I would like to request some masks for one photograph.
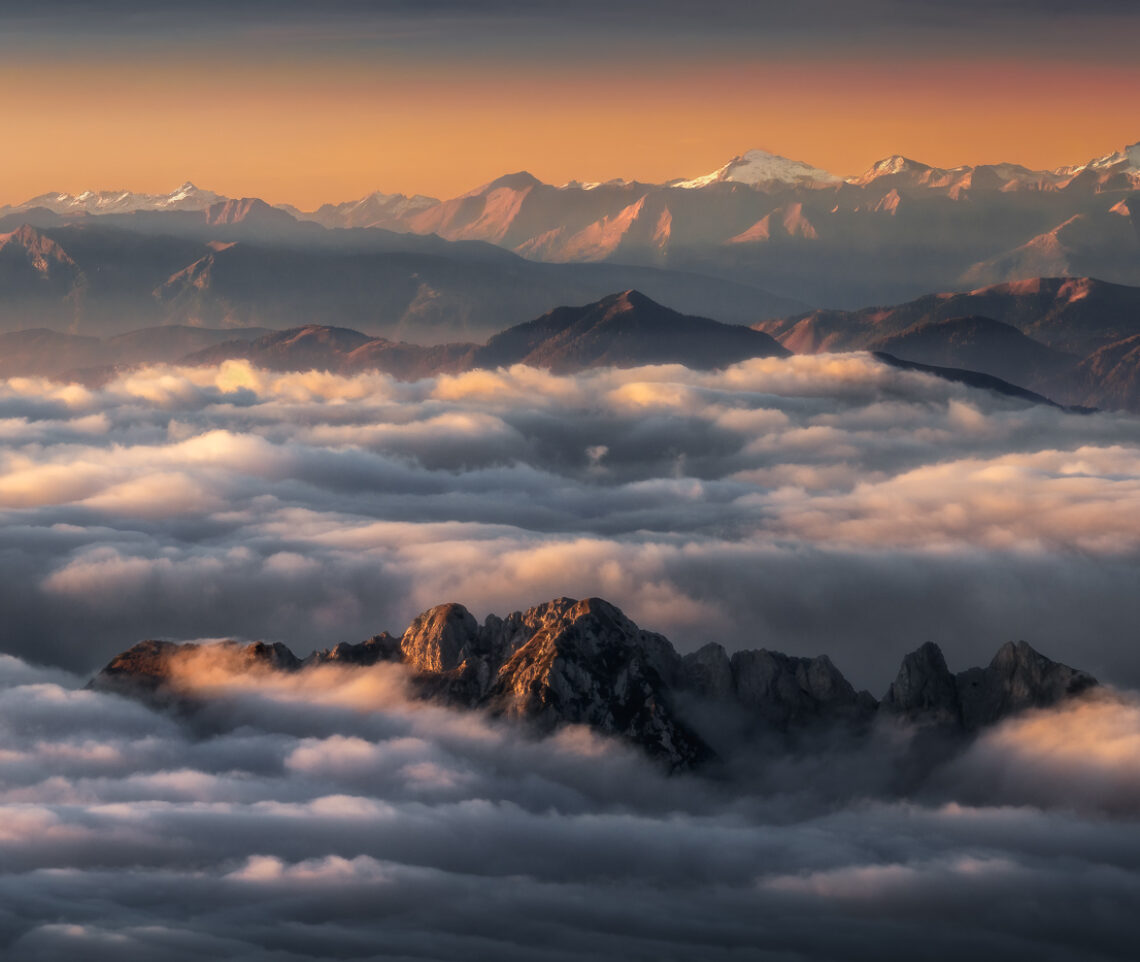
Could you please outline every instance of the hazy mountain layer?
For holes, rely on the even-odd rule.
[[[797,354],[862,350],[883,351],[914,362],[966,368],[1008,380],[1067,404],[1140,410],[1140,399],[1135,386],[1140,375],[1133,340],[1140,332],[1140,288],[1117,285],[1090,278],[1047,277],[991,286],[964,293],[931,294],[903,304],[852,311],[822,310],[754,325]]]
[[[680,364],[694,370],[723,368],[756,357],[784,357],[790,353],[767,333],[677,313],[632,290],[580,307],[563,307],[496,335],[483,345],[465,342],[426,346],[371,337],[351,329],[314,325],[272,332],[254,328],[238,330],[234,338],[227,330],[171,326],[144,329],[104,340],[37,329],[0,336],[0,344],[8,349],[0,368],[15,374],[42,374],[94,384],[104,383],[117,372],[147,361],[209,366],[242,359],[264,369],[278,371],[324,370],[345,373],[380,371],[407,380],[522,364],[562,374],[605,367],[627,368],[656,364]],[[1007,325],[980,317],[919,325],[906,333],[870,344],[881,361],[1033,403],[1053,403],[1048,398],[983,370],[999,366],[1024,383],[1032,380],[1067,387],[1077,359],[1051,351]],[[1107,371],[1092,367],[1085,374],[1087,394],[1100,396],[1096,378],[1112,379],[1131,360],[1126,356]]]
[[[40,227],[18,226],[0,237],[0,331],[44,327],[100,337],[160,324],[281,329],[316,323],[426,343],[485,337],[544,312],[552,305],[593,301],[613,291],[635,287],[679,309],[745,323],[802,309],[804,304],[734,282],[652,268],[602,264],[536,264],[484,243],[452,243],[435,238],[373,230],[327,231],[314,224],[300,224],[278,209],[243,203],[222,204],[203,212],[150,212],[87,218],[82,223]]]
[[[850,307],[903,300],[931,290],[954,290],[1048,275],[1090,275],[1118,283],[1140,284],[1140,144],[1102,157],[1049,171],[1035,171],[1010,163],[940,169],[897,155],[878,162],[863,174],[846,178],[761,151],[750,151],[709,174],[657,184],[622,181],[551,186],[524,172],[509,174],[454,199],[378,194],[305,213],[287,205],[276,209],[255,198],[229,199],[187,184],[166,196],[133,195],[128,192],[45,195],[0,211],[0,232],[28,224],[43,227],[86,223],[207,241],[225,237],[264,244],[332,247],[348,251],[409,246],[389,234],[424,235],[424,241],[473,241],[491,244],[540,262],[650,265],[726,278],[812,304]],[[668,301],[663,291],[631,276],[608,283],[608,290],[636,286]],[[303,319],[364,326],[345,317]],[[695,313],[700,307],[673,299],[675,304]],[[552,297],[548,303],[583,299]]]
[[[214,364],[239,357],[273,370],[327,369],[347,372],[378,370],[406,379],[466,370],[523,364],[562,373],[598,367],[630,367],[660,363],[684,364],[695,369],[723,367],[753,357],[785,356],[789,353],[768,335],[740,326],[680,314],[658,304],[636,291],[627,291],[581,307],[563,307],[497,334],[483,346],[467,343],[425,346],[368,338],[354,331],[313,326],[272,334],[253,340],[219,344],[182,358],[186,364]]]

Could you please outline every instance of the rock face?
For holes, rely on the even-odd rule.
[[[971,730],[996,722],[1011,714],[1031,708],[1048,707],[1097,684],[1096,680],[1089,674],[1052,661],[1036,651],[1024,641],[1004,644],[986,669],[972,668],[957,675],[956,679],[964,727]]]
[[[882,710],[916,720],[921,718],[933,722],[956,723],[962,720],[956,680],[947,667],[942,651],[935,643],[927,642],[915,651],[905,656],[895,681],[891,684],[881,704]]]
[[[877,703],[869,693],[856,691],[825,655],[812,658],[795,657],[765,650],[738,651],[729,657],[721,645],[709,645],[682,659],[682,686],[709,700],[737,703],[766,723],[780,730],[812,722],[845,719],[852,721],[865,720],[874,714]]]
[[[951,674],[939,647],[929,642],[906,656],[881,704],[865,691],[857,692],[827,656],[795,657],[762,649],[729,653],[717,643],[681,657],[663,636],[642,630],[613,605],[601,599],[560,598],[504,618],[490,614],[481,625],[462,604],[442,604],[419,615],[399,638],[384,632],[356,645],[343,643],[299,661],[284,645],[222,643],[208,646],[146,640],[115,658],[90,682],[92,687],[143,697],[180,696],[179,672],[204,664],[214,672],[295,672],[326,665],[361,667],[389,661],[409,669],[413,686],[424,697],[521,721],[546,734],[565,724],[579,724],[635,744],[671,768],[691,768],[715,755],[686,717],[694,704],[729,707],[758,731],[787,732],[833,724],[861,729],[880,716],[967,734],[1024,709],[1049,706],[1097,684],[1090,675],[1046,659],[1024,642],[1006,644],[987,667]]]
[[[244,645],[234,642],[223,642],[215,645],[179,644],[164,641],[146,640],[115,657],[92,681],[89,687],[131,694],[153,694],[168,686],[179,668],[186,667],[198,656],[204,656],[213,666],[237,673],[246,673],[259,670],[278,671],[296,671],[304,665],[287,646],[279,643],[271,644],[256,642]]]
[[[1005,643],[986,669],[977,667],[952,675],[938,646],[928,642],[906,657],[881,706],[884,712],[902,716],[917,723],[956,726],[972,732],[1025,709],[1048,707],[1098,684],[1091,675],[1050,660],[1023,641]]]
[[[578,602],[564,597],[525,612],[517,622],[510,617],[492,632],[505,642],[497,651],[514,650],[493,679],[486,698],[493,710],[506,716],[535,719],[547,731],[566,721],[587,724],[600,731],[615,734],[647,746],[673,764],[691,764],[709,755],[708,749],[677,715],[671,695],[680,660],[667,639],[640,629],[617,608],[597,598]]]
[[[307,663],[312,664],[326,664],[368,666],[381,661],[400,661],[400,638],[391,636],[388,632],[383,632],[358,644],[341,643],[310,658]]]

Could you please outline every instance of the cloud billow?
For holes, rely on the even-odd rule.
[[[1140,677],[1134,652],[1140,431],[1134,418],[1030,406],[854,356],[751,361],[715,374],[660,367],[556,377],[527,367],[402,383],[379,375],[271,374],[235,362],[207,369],[149,368],[123,374],[98,391],[25,378],[0,382],[0,750],[0,956],[24,960],[492,958],[499,959],[959,958],[1128,959],[1134,954],[1133,907],[1140,898],[1136,697],[1110,690],[998,725],[902,795],[894,767],[913,733],[882,727],[861,744],[830,736],[783,757],[752,741],[729,754],[722,777],[666,776],[632,748],[571,726],[540,742],[519,727],[410,698],[400,665],[267,677],[195,676],[203,709],[188,720],[82,686],[91,670],[140,638],[257,637],[307,650],[403,627],[420,609],[451,599],[498,614],[558,595],[603,595],[687,651],[706,641],[830,656],[851,679],[881,695],[904,653],[928,638],[942,643],[953,668],[984,662],[1011,636],[1126,688]]]
[[[88,671],[140,638],[242,637],[284,641],[299,652],[403,628],[418,611],[449,599],[499,614],[560,595],[606,597],[686,651],[715,640],[732,649],[764,646],[803,655],[827,651],[855,682],[881,693],[903,653],[932,638],[958,667],[983,661],[1006,639],[1025,638],[1047,653],[1125,685],[1140,682],[1140,663],[1126,643],[1140,610],[1132,585],[1140,541],[1140,435],[1135,418],[1106,414],[1081,416],[1004,399],[852,355],[750,361],[716,374],[661,367],[557,377],[525,367],[402,383],[381,375],[273,374],[236,362],[205,369],[149,368],[124,374],[99,391],[20,378],[1,384],[0,593],[8,616],[0,635],[2,651]]]
[[[314,676],[202,677],[197,687],[207,706],[196,727],[115,695],[78,689],[83,679],[3,656],[0,669],[0,950],[6,959],[222,959],[435,958],[568,959],[800,957],[871,959],[924,946],[921,958],[1132,957],[1131,907],[1140,894],[1135,819],[1140,810],[1135,701],[1112,693],[1006,723],[987,735],[916,798],[900,799],[883,790],[847,746],[815,746],[815,757],[767,758],[753,787],[689,775],[668,777],[631,749],[574,727],[537,742],[515,726],[407,698],[401,666],[321,670]],[[1066,754],[1051,750],[1056,739],[1074,743]]]

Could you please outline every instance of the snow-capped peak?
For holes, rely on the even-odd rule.
[[[1127,163],[1130,170],[1140,172],[1140,142],[1127,146],[1122,152],[1123,158]]]
[[[793,160],[761,150],[752,150],[735,158],[723,167],[709,174],[688,180],[672,181],[670,186],[688,189],[700,188],[717,182],[733,182],[755,185],[774,181],[789,184],[820,183],[836,183],[842,179],[829,172],[802,162]]]
[[[191,181],[187,181],[169,195],[168,199],[172,202],[176,202],[180,200],[184,200],[199,193],[198,188]]]
[[[847,182],[856,185],[866,185],[880,178],[906,173],[914,173],[921,174],[935,169],[899,154],[895,154],[880,160],[876,162],[863,174],[847,178]]]
[[[199,189],[192,182],[188,181],[169,194],[138,194],[123,190],[85,191],[77,195],[62,192],[45,194],[25,202],[20,208],[46,207],[60,214],[87,213],[91,214],[128,213],[138,211],[203,210],[225,198],[213,192]]]
[[[1087,170],[1100,171],[1123,164],[1129,173],[1140,173],[1140,141],[1113,153],[1094,159],[1083,164],[1059,168],[1055,173],[1067,175],[1075,175]]]

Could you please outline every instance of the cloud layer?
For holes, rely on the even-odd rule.
[[[210,707],[190,725],[120,697],[78,689],[81,679],[0,656],[0,954],[14,962],[51,959],[615,959],[958,958],[1129,959],[1134,951],[1133,908],[1140,895],[1140,775],[1135,701],[1111,695],[1012,722],[988,735],[919,795],[904,800],[873,786],[866,769],[879,751],[904,748],[907,732],[888,732],[864,754],[826,745],[792,760],[761,756],[751,787],[692,776],[666,777],[630,750],[573,728],[540,743],[473,713],[458,713],[404,699],[400,666],[329,672],[302,685],[294,678],[197,678]],[[1106,750],[1052,754],[1049,743],[1071,739]]]
[[[234,362],[215,369],[152,368],[125,374],[99,391],[24,378],[0,382],[0,754],[0,956],[24,960],[623,959],[960,958],[1131,959],[1140,886],[1140,710],[1133,696],[1109,691],[1000,725],[917,784],[907,766],[925,751],[907,730],[882,726],[864,743],[824,741],[787,757],[754,740],[730,754],[721,780],[664,776],[633,750],[572,728],[540,743],[484,717],[408,700],[400,666],[272,679],[192,674],[206,710],[182,721],[123,698],[81,689],[87,673],[141,637],[259,637],[307,650],[403,627],[418,610],[449,599],[499,614],[558,595],[604,595],[687,651],[706,641],[830,656],[855,682],[882,693],[902,654],[930,637],[944,645],[953,668],[983,661],[1012,636],[1124,686],[1137,682],[1135,573],[1140,549],[1140,428],[1134,419],[1030,407],[854,356],[750,362],[713,375],[666,367],[557,377],[524,368],[405,383],[374,375],[268,374]]]
[[[953,668],[986,661],[1003,641],[1024,637],[1045,653],[1122,684],[1140,684],[1140,658],[1130,643],[1140,607],[1133,583],[1140,550],[1140,422],[1117,415],[1079,416],[1023,405],[854,355],[752,361],[715,374],[661,367],[557,377],[525,367],[401,384],[381,375],[267,374],[235,361],[213,369],[150,368],[125,374],[100,391],[30,379],[0,381],[0,596],[5,612],[0,651],[88,672],[142,637],[244,637],[286,642],[300,653],[385,630],[400,632],[420,609],[459,600],[482,618],[562,595],[606,597],[686,651],[709,641],[807,654],[827,652],[853,680],[881,694],[903,654],[929,638],[944,645]]]

